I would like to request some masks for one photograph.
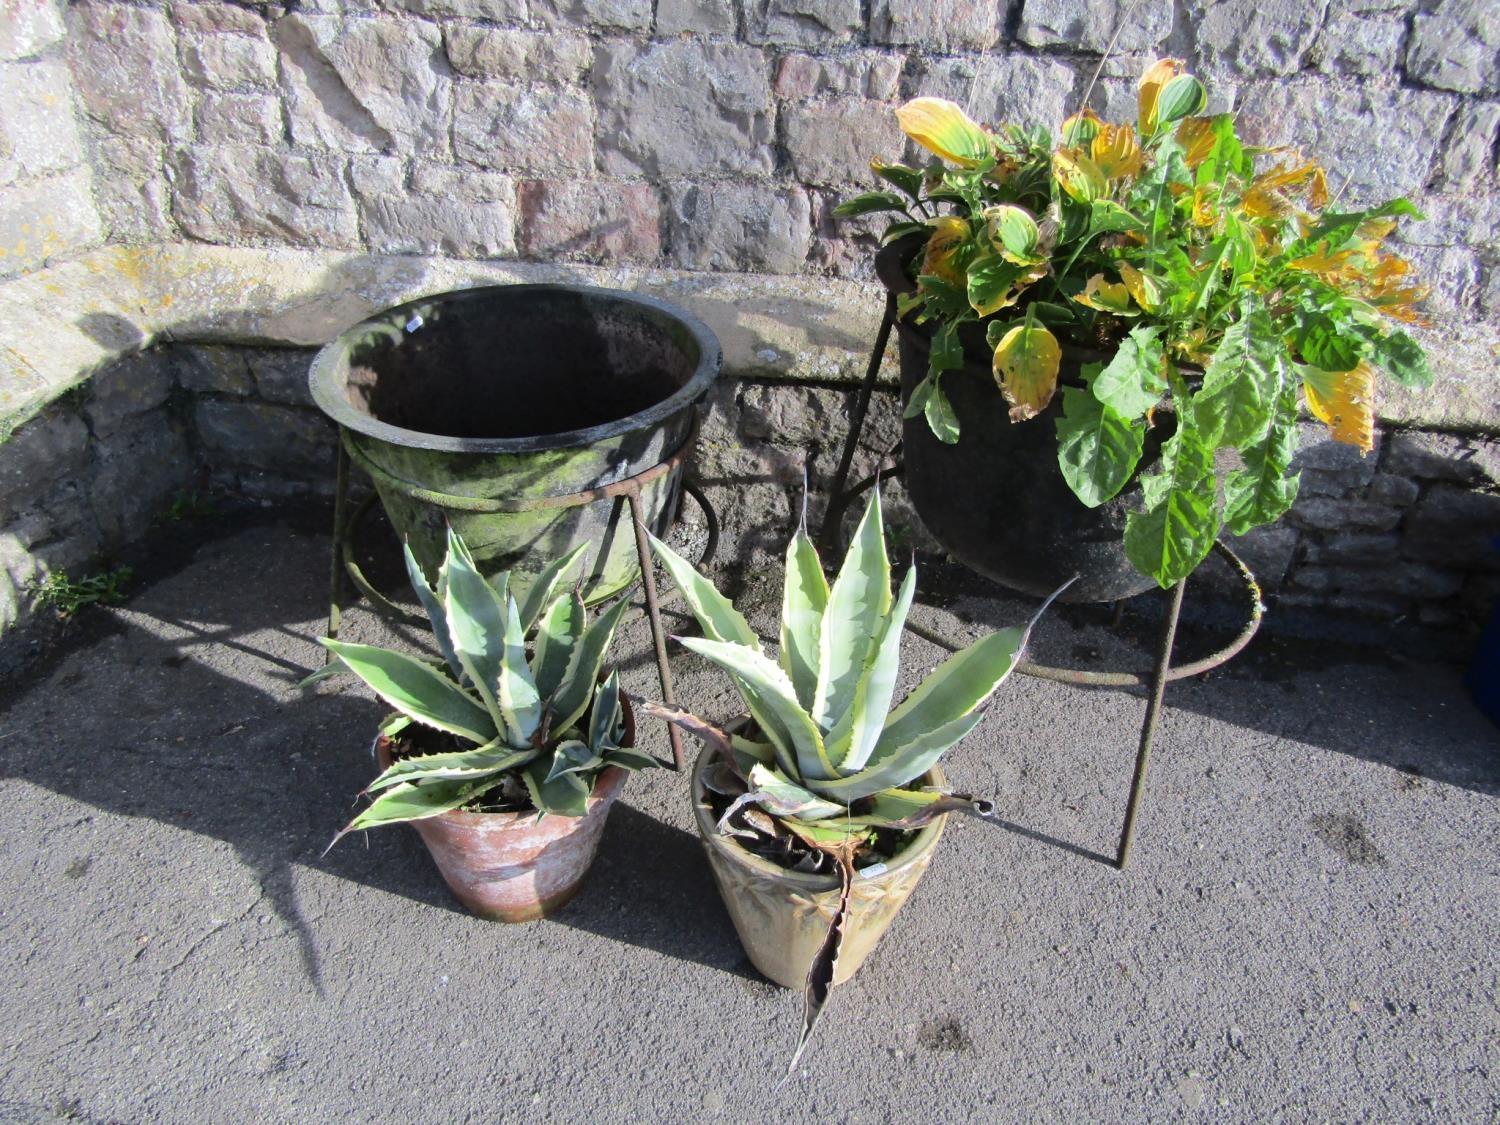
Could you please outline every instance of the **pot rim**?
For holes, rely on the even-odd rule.
[[[456,827],[489,830],[504,830],[523,820],[536,821],[540,810],[531,809],[503,812],[475,812],[462,809],[451,809],[434,816],[403,822],[415,826],[423,820],[446,820]],[[610,765],[596,773],[594,785],[587,800],[587,809],[583,816],[560,818],[579,823],[593,815],[600,803],[610,801],[618,794],[630,772],[616,765]],[[625,731],[621,748],[633,748],[635,743],[635,717],[626,692],[622,691],[620,695]],[[392,760],[385,746],[391,739],[377,732],[371,749],[382,769],[387,768]]]
[[[310,367],[309,386],[316,407],[340,426],[394,445],[443,452],[483,454],[530,454],[590,445],[624,433],[654,427],[692,405],[703,396],[720,373],[723,352],[716,334],[699,318],[679,306],[653,296],[613,288],[561,283],[529,283],[525,284],[476,286],[430,294],[377,310],[340,333],[317,352]],[[340,373],[346,364],[354,336],[377,322],[439,301],[472,300],[530,292],[566,293],[632,305],[683,326],[699,348],[699,358],[691,377],[673,394],[637,413],[590,427],[552,434],[505,438],[464,438],[397,427],[356,409],[347,399]]]
[[[706,795],[703,775],[718,751],[706,745],[699,753],[692,775],[691,793],[696,824],[705,844],[742,866],[811,894],[820,894],[838,890],[839,881],[837,877],[791,871],[746,850],[732,838],[718,833]],[[915,839],[886,865],[884,870],[873,876],[861,876],[861,881],[885,880],[926,857],[935,847],[942,834],[949,814],[944,813],[918,831]],[[926,783],[944,785],[947,778],[935,764],[922,778]]]

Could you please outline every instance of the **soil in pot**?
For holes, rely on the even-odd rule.
[[[720,892],[748,957],[765,977],[785,987],[800,989],[839,905],[839,876],[792,870],[741,845],[739,839],[718,833],[717,818],[728,805],[710,783],[717,753],[707,748],[699,756],[692,779],[695,818]],[[873,855],[856,863],[860,871],[851,891],[851,913],[835,975],[835,984],[853,977],[890,925],[932,860],[947,817],[940,817],[914,833],[890,833],[882,843],[894,849],[888,860]],[[942,785],[946,781],[936,766],[923,779],[922,784]],[[795,865],[798,857],[789,850],[785,858]]]

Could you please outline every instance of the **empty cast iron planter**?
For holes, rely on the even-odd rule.
[[[1077,500],[1058,467],[1055,421],[1061,412],[1060,394],[1035,418],[1014,424],[1009,420],[1008,406],[993,379],[991,359],[981,328],[974,324],[971,333],[963,333],[966,366],[943,376],[943,387],[960,422],[960,440],[952,446],[938,441],[922,414],[903,422],[903,483],[923,524],[947,551],[970,568],[1010,588],[1043,598],[1076,573],[1081,577],[1060,599],[1071,602],[1109,601],[1132,597],[1156,586],[1155,580],[1137,571],[1125,554],[1123,541],[1126,513],[1143,508],[1139,474],[1158,463],[1161,443],[1175,431],[1171,416],[1162,412],[1147,436],[1139,471],[1118,496],[1093,510]],[[928,371],[930,328],[897,319],[902,396],[905,403]],[[878,252],[876,271],[889,291],[900,294],[917,288],[904,269],[915,244],[903,239]],[[1082,387],[1077,371],[1083,363],[1108,360],[1109,355],[1064,349],[1060,381]]]
[[[459,532],[487,576],[510,569],[513,590],[522,597],[534,573],[581,542],[596,543],[584,587],[588,601],[601,600],[631,585],[639,574],[628,504],[617,494],[583,499],[581,495],[647,474],[639,489],[645,522],[660,535],[669,521],[695,431],[697,408],[719,371],[722,356],[717,338],[700,320],[662,300],[627,292],[583,286],[544,284],[484,287],[434,295],[393,307],[346,331],[316,354],[309,378],[318,407],[339,425],[346,452],[372,479],[390,521],[431,575],[443,558],[447,524]]]
[[[840,884],[838,877],[794,872],[746,850],[731,836],[719,833],[704,779],[718,752],[706,748],[700,753],[692,777],[692,797],[696,823],[723,900],[748,957],[762,975],[785,988],[802,989],[813,960],[824,941],[839,904]],[[851,913],[835,970],[835,984],[850,979],[877,945],[931,863],[947,818],[946,813],[919,830],[911,843],[877,874],[856,876],[851,892]],[[923,785],[946,786],[946,778],[936,765],[920,780]]]

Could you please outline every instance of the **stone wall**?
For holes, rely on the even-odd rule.
[[[0,10],[0,272],[0,291],[0,353],[0,543],[12,581],[0,603],[0,628],[18,611],[17,585],[45,565],[83,565],[88,554],[135,535],[179,490],[208,481],[265,498],[325,487],[331,445],[301,396],[302,352],[264,346],[316,344],[385,299],[492,278],[553,276],[664,293],[706,317],[725,340],[729,364],[695,471],[716,490],[738,489],[729,528],[748,553],[780,542],[803,466],[826,488],[880,298],[869,288],[872,229],[833,221],[834,202],[868,183],[867,157],[903,151],[891,110],[919,93],[955,97],[980,118],[1056,122],[1079,104],[1108,41],[1120,32],[1092,96],[1106,116],[1130,116],[1135,74],[1157,53],[1183,56],[1210,84],[1216,108],[1240,107],[1244,130],[1263,143],[1302,145],[1329,164],[1334,186],[1350,204],[1407,192],[1429,216],[1403,233],[1409,253],[1433,282],[1431,349],[1441,386],[1429,397],[1388,396],[1378,453],[1364,459],[1306,427],[1303,496],[1285,523],[1241,545],[1285,605],[1445,626],[1472,620],[1500,586],[1487,537],[1500,532],[1493,433],[1500,429],[1500,228],[1496,158],[1500,113],[1500,26],[1486,0],[987,0],[309,0],[247,4],[204,0],[7,0]],[[870,469],[897,429],[888,370],[859,466]],[[235,309],[284,304],[277,328]],[[221,256],[248,256],[225,274]]]

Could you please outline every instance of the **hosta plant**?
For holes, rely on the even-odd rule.
[[[1159,464],[1143,481],[1144,507],[1128,516],[1124,546],[1134,566],[1166,587],[1189,574],[1224,527],[1237,534],[1279,518],[1293,503],[1300,478],[1289,469],[1297,445],[1299,400],[1341,441],[1372,449],[1377,371],[1410,388],[1431,381],[1422,350],[1400,326],[1421,321],[1414,307],[1424,295],[1407,262],[1383,247],[1401,217],[1422,218],[1404,198],[1363,209],[1341,209],[1330,196],[1324,168],[1294,151],[1242,144],[1233,114],[1206,115],[1207,90],[1175,59],[1154,63],[1140,78],[1136,121],[1106,124],[1087,108],[1062,123],[1056,139],[1043,127],[982,128],[950,101],[920,97],[896,111],[904,132],[934,158],[923,168],[873,161],[872,170],[896,190],[865,193],[840,204],[840,215],[897,212],[884,237],[920,242],[909,265],[915,290],[900,300],[900,314],[931,329],[930,368],[907,405],[907,417],[923,413],[938,439],[960,442],[960,424],[942,386],[964,366],[963,336],[986,342],[996,382],[1014,423],[1027,424],[1061,391],[1063,408],[1055,420],[1060,469],[1078,500],[1093,508],[1117,496],[1137,472],[1149,428],[1173,421]],[[1098,356],[1059,389],[1064,347]],[[1215,467],[1220,450],[1233,451],[1227,472]]]
[[[642,708],[696,735],[717,752],[722,766],[711,785],[727,802],[717,829],[799,870],[832,869],[840,878],[840,904],[806,980],[806,1015],[799,1055],[829,994],[850,909],[850,891],[858,867],[890,855],[877,850],[950,810],[989,812],[989,804],[924,783],[924,775],[983,720],[980,709],[1015,667],[1032,626],[1004,629],[984,637],[945,661],[892,710],[891,705],[899,674],[901,637],[915,591],[916,566],[910,566],[894,598],[877,491],[872,497],[831,587],[805,527],[800,527],[787,548],[779,652],[773,659],[740,612],[686,561],[658,540],[652,544],[705,635],[679,638],[682,645],[714,662],[730,676],[753,723],[745,734],[733,733],[705,718],[653,703]]]
[[[608,650],[628,601],[622,599],[590,623],[578,590],[563,588],[565,577],[582,553],[583,547],[552,563],[538,577],[521,604],[510,592],[507,573],[486,580],[463,541],[450,530],[446,557],[432,587],[408,547],[404,553],[412,585],[429,618],[440,661],[371,646],[325,639],[321,642],[335,657],[334,667],[350,670],[396,711],[380,728],[392,738],[415,723],[456,748],[401,757],[369,784],[370,803],[338,834],[429,817],[462,807],[535,808],[540,814],[584,816],[597,773],[611,765],[634,771],[656,763],[651,756],[621,745],[621,692],[615,673],[600,679]]]

